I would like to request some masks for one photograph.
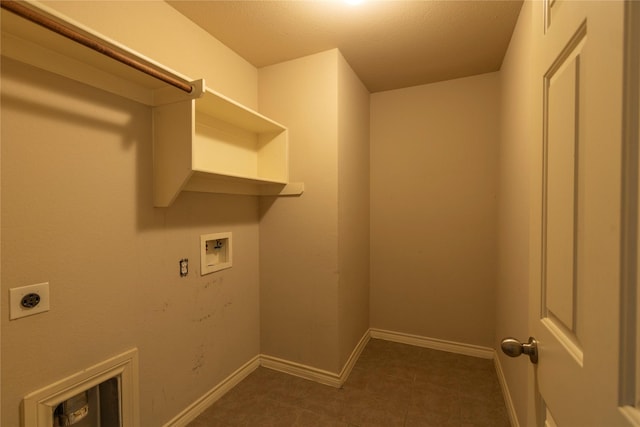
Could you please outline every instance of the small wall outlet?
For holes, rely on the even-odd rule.
[[[44,312],[49,311],[50,307],[49,288],[49,282],[42,283],[9,289],[10,305],[10,319],[12,320]]]
[[[232,267],[232,232],[225,232],[203,235],[201,235],[201,275],[207,274],[224,269]]]
[[[184,258],[180,260],[179,261],[179,273],[180,277],[186,277],[188,274],[188,259]]]

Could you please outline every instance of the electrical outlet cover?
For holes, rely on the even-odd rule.
[[[9,289],[10,302],[9,306],[10,316],[10,320],[14,320],[20,318],[48,311],[50,309],[49,286],[49,282],[42,283]],[[23,307],[21,303],[22,298],[30,294],[37,294],[41,300],[34,307],[30,308]]]

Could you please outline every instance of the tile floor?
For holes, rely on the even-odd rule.
[[[492,360],[471,357],[375,339],[371,339],[365,348],[343,387],[338,389],[260,367],[192,422],[188,427],[257,427],[276,426],[299,427],[417,427],[445,426],[474,427],[509,427],[510,423]]]

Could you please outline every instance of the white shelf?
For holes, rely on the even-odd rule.
[[[192,84],[194,91],[188,93],[130,67],[6,10],[1,10],[2,55],[68,78],[84,83],[149,106],[155,106],[179,100],[192,99],[202,95],[205,83],[201,80],[193,81],[123,45],[74,21],[41,3],[31,1],[19,2],[32,10],[80,34],[90,40],[105,45],[117,52],[141,62],[151,68],[174,76]]]
[[[170,206],[181,191],[193,191],[253,195],[300,195],[303,190],[303,184],[288,184],[288,132],[285,127],[207,88],[202,98],[154,107],[154,205],[160,207]]]
[[[41,3],[30,1],[20,3],[93,41],[98,42],[149,67],[189,83],[193,88],[190,94],[185,92],[5,10],[2,10],[2,55],[153,107],[154,145],[154,205],[160,207],[170,206],[181,191],[192,191],[252,195],[300,195],[304,189],[303,184],[288,184],[288,132],[285,127],[264,116],[206,88],[203,80],[192,80],[60,14]]]

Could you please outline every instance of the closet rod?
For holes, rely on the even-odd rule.
[[[172,75],[158,70],[152,67],[122,53],[106,45],[92,39],[42,14],[23,5],[21,1],[7,0],[1,0],[0,6],[26,19],[63,36],[124,64],[188,93],[193,92],[193,87],[188,83]]]

